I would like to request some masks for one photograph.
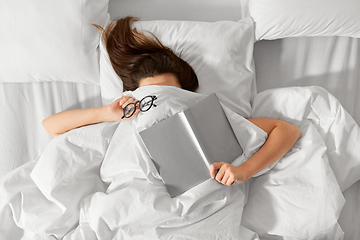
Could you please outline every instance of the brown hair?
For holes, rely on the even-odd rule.
[[[139,87],[140,80],[144,78],[157,76],[162,74],[169,73],[174,74],[182,88],[187,90],[194,91],[198,88],[198,79],[193,69],[190,65],[175,54],[170,48],[166,47],[151,33],[153,38],[146,36],[143,32],[138,32],[136,28],[131,27],[132,23],[138,20],[136,17],[126,17],[110,23],[106,31],[99,26],[94,25],[100,30],[105,43],[111,64],[118,76],[122,79],[124,91],[130,90],[134,90]]]

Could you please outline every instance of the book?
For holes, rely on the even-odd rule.
[[[213,162],[225,162],[230,163],[242,154],[243,151],[236,137],[215,92],[197,102],[189,108],[173,115],[140,132],[139,133],[169,193],[172,198],[179,195],[210,178],[210,167]]]

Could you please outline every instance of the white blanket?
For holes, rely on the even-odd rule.
[[[249,201],[245,208],[242,223],[245,226],[257,232],[262,239],[267,239],[271,236],[283,236],[279,239],[342,239],[343,233],[337,222],[338,217],[344,202],[340,189],[343,191],[360,179],[360,134],[359,127],[351,117],[334,97],[322,88],[316,87],[295,87],[263,91],[254,99],[252,117],[268,117],[280,119],[297,125],[301,130],[302,136],[289,153],[267,174],[251,180],[250,187]]]
[[[330,235],[334,239],[341,239],[343,233],[336,222],[344,202],[341,190],[348,187],[360,177],[360,156],[355,150],[359,142],[359,129],[334,98],[322,89],[314,88],[293,88],[266,92],[255,98],[253,116],[282,118],[299,126],[303,135],[289,153],[275,165],[266,169],[257,177],[245,184],[236,184],[230,187],[224,186],[211,179],[175,198],[170,198],[138,134],[139,131],[189,106],[204,96],[172,87],[151,86],[137,89],[132,95],[138,99],[150,94],[158,97],[157,106],[129,121],[119,123],[103,123],[77,129],[57,137],[50,143],[40,158],[22,166],[0,180],[0,219],[11,214],[16,225],[25,231],[24,239],[208,239],[257,239],[255,232],[265,239],[271,235],[281,236],[285,239],[319,239]],[[253,154],[265,141],[266,134],[248,121],[225,108],[226,114],[245,152],[232,164],[239,165]],[[0,237],[5,239],[12,234],[1,228]],[[295,97],[278,99],[278,95]]]

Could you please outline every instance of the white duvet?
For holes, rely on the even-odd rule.
[[[266,169],[245,184],[236,184],[230,187],[224,186],[210,179],[174,199],[170,198],[138,134],[139,131],[189,106],[204,96],[172,87],[149,86],[140,88],[131,94],[138,100],[147,95],[157,95],[157,106],[129,121],[96,124],[78,129],[54,138],[40,157],[11,172],[0,180],[0,220],[6,223],[6,227],[0,227],[0,239],[107,239],[259,239],[278,239],[326,239],[341,239],[344,233],[336,222],[345,200],[341,192],[358,180],[360,175],[360,155],[357,150],[360,146],[359,128],[334,97],[320,88],[291,88],[266,91],[255,98],[252,116],[280,118],[295,124],[302,130],[302,136],[286,156],[273,166]],[[247,120],[225,108],[226,114],[245,152],[233,164],[240,164],[253,154],[265,142],[266,134]],[[15,228],[24,229],[24,236],[15,236],[10,232]]]

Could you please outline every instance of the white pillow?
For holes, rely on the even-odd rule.
[[[99,32],[92,24],[105,25],[108,7],[108,0],[84,0],[80,1],[68,0],[17,0],[15,1],[0,1],[0,82],[28,82],[51,81],[94,83],[99,84],[99,58],[98,54]]]
[[[250,0],[249,8],[251,17],[254,19],[256,26],[256,40],[266,39],[270,40],[288,37],[313,36],[347,36],[360,38],[360,0],[293,0]]]
[[[221,102],[234,111],[245,117],[250,117],[251,101],[256,93],[255,80],[253,62],[254,30],[253,22],[251,18],[246,18],[237,22],[224,21],[216,22],[169,21],[141,21],[134,24],[138,30],[147,30],[153,33],[164,45],[169,47],[179,56],[186,61],[194,68],[199,80],[199,88],[197,92],[205,94],[216,92]],[[122,95],[123,86],[121,80],[115,73],[110,65],[105,48],[101,46],[100,82],[103,100],[103,104],[107,104]]]

